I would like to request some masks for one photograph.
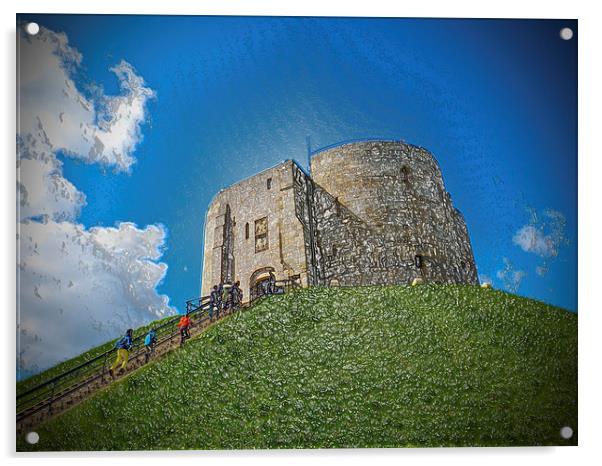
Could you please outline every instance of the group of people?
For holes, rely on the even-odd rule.
[[[120,370],[121,371],[125,370],[129,358],[129,354],[134,345],[133,338],[133,329],[128,329],[125,335],[116,342],[115,347],[117,350],[117,356],[112,366],[110,367],[109,372],[112,377],[115,377],[117,368],[121,365]],[[157,341],[156,331],[152,327],[145,336],[144,340],[145,354],[145,363],[147,363],[153,355]]]
[[[211,323],[220,317],[220,312],[223,314],[238,309],[242,303],[243,295],[239,280],[233,284],[229,282],[214,286],[210,296],[210,303],[208,312]],[[128,329],[125,335],[116,342],[117,355],[115,360],[109,371],[111,376],[115,378],[116,370],[120,366],[120,371],[125,370],[129,358],[129,354],[134,345],[133,338],[133,329]],[[155,348],[157,341],[156,331],[153,327],[145,336],[144,342],[145,352],[145,364],[149,361],[154,354]],[[190,330],[192,323],[189,312],[181,317],[177,325],[180,333],[180,345],[182,346],[190,336]]]
[[[240,286],[240,282],[236,281],[233,285],[231,282],[222,283],[214,286],[210,294],[209,311],[209,316],[210,320],[219,319],[220,312],[224,313],[230,310],[231,311],[239,308],[242,303],[243,297],[243,292]]]
[[[253,300],[265,296],[276,294],[280,294],[284,292],[283,288],[278,286],[274,273],[270,271],[268,276],[254,282],[251,286],[251,300]]]
[[[274,273],[270,272],[267,280],[263,280],[260,284],[261,288],[261,295],[270,295],[278,293],[278,288],[276,284],[276,279]]]

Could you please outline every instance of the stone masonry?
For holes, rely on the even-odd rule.
[[[288,160],[219,192],[209,206],[205,224],[204,260],[201,292],[205,297],[215,283],[239,280],[247,301],[250,288],[273,273],[278,280],[299,276],[302,286],[352,286],[382,284],[408,284],[418,277],[427,283],[449,283],[478,284],[477,272],[466,224],[460,212],[453,207],[450,195],[446,192],[440,168],[432,155],[425,149],[397,141],[364,141],[339,145],[312,153],[310,177],[296,162]]]

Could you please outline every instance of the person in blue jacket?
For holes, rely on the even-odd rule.
[[[145,353],[145,363],[147,363],[154,353],[155,348],[157,340],[155,329],[151,329],[145,337],[144,343],[146,352]]]
[[[117,356],[115,361],[111,367],[109,371],[112,377],[115,377],[115,370],[121,362],[121,371],[125,370],[128,360],[129,356],[129,352],[133,345],[133,329],[128,329],[124,337],[117,341],[115,345],[117,349]]]

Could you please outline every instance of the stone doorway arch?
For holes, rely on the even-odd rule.
[[[251,302],[252,301],[266,294],[267,294],[268,290],[267,286],[269,282],[271,275],[275,277],[275,269],[269,266],[267,267],[263,267],[254,271],[251,275],[249,281],[249,286],[250,290],[249,294]]]

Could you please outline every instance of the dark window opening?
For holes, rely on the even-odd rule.
[[[268,178],[267,181],[267,189],[270,190],[272,186],[272,178]]]
[[[415,265],[417,268],[421,268],[423,264],[423,259],[422,255],[416,255],[415,258]]]
[[[403,182],[408,182],[409,180],[409,169],[405,166],[404,165],[401,169],[401,178]]]
[[[336,257],[337,252],[337,248],[334,244],[333,246],[332,249],[332,256],[335,257]]]
[[[460,266],[461,264],[461,268],[465,270],[466,268],[466,263],[463,261],[461,261]]]
[[[245,239],[249,240],[250,230],[249,223],[247,222],[245,225]]]

